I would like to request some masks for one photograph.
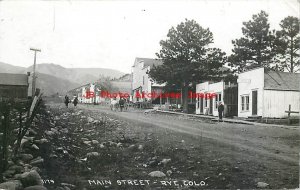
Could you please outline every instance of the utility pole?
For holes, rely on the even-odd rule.
[[[34,55],[34,63],[33,68],[32,83],[32,98],[34,97],[36,88],[36,70],[35,72],[36,68],[36,54],[37,52],[41,52],[41,50],[39,49],[31,48],[29,49],[35,52]]]

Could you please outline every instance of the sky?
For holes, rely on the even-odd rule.
[[[271,29],[280,29],[279,24],[282,19],[288,16],[294,16],[299,17],[299,1],[295,0],[189,0],[179,0],[175,1],[167,0],[161,1],[157,0],[123,1],[110,0],[78,1],[56,1],[21,0],[17,1],[0,1],[0,62],[8,63],[13,65],[27,67],[33,64],[34,52],[29,48],[37,48],[42,50],[37,55],[37,63],[53,63],[69,68],[110,68],[129,73],[136,57],[155,58],[160,49],[159,41],[165,40],[169,29],[181,23],[186,19],[193,19],[203,27],[210,29],[214,36],[214,47],[220,48],[229,55],[233,46],[231,41],[242,36],[242,23],[251,20],[253,14],[258,14],[262,9],[268,13]]]

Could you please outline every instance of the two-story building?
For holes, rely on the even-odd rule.
[[[157,66],[162,64],[162,61],[157,59],[143,58],[136,58],[133,66],[132,67],[132,84],[131,82],[132,98],[133,102],[140,102],[149,101],[153,99],[149,96],[145,96],[143,99],[142,96],[137,96],[137,94],[141,95],[144,93],[146,94],[154,92],[159,93],[161,92],[164,85],[165,84],[158,84],[153,81],[150,77],[148,73],[154,65]]]

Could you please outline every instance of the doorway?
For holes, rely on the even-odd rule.
[[[252,115],[257,115],[257,90],[253,91],[252,92]]]

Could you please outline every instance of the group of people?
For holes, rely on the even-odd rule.
[[[116,98],[115,98],[111,100],[110,106],[111,110],[115,111],[119,108],[121,112],[125,109],[126,111],[127,109],[127,100],[124,98],[120,98],[120,99],[118,102]]]
[[[68,108],[68,104],[71,102],[68,96],[66,94],[65,99],[65,101],[64,102],[67,108]],[[75,97],[73,101],[74,107],[76,107],[78,103],[78,97]]]

